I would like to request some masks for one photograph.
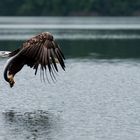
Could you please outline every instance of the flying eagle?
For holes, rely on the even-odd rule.
[[[46,70],[48,70],[52,78],[55,77],[55,72],[58,72],[58,68],[56,63],[59,63],[64,71],[65,69],[64,56],[58,45],[54,39],[51,33],[47,32],[44,32],[30,39],[23,43],[22,47],[14,51],[9,53],[8,55],[10,58],[8,59],[4,69],[4,78],[10,85],[10,87],[13,87],[15,82],[14,79],[15,74],[19,72],[23,67],[25,65],[29,66],[31,68],[35,69],[35,76],[37,73],[38,68],[40,65],[41,72],[43,72],[43,76]]]

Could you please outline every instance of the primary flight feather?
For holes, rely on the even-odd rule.
[[[4,69],[4,78],[10,85],[12,88],[15,82],[14,79],[15,74],[19,72],[22,69],[24,65],[27,65],[34,69],[35,69],[35,76],[37,73],[37,71],[40,64],[41,71],[44,73],[48,69],[49,72],[52,78],[54,77],[54,73],[59,71],[56,63],[59,63],[64,71],[65,69],[64,56],[59,46],[54,39],[51,33],[47,32],[44,32],[28,40],[24,43],[23,43],[22,47],[8,54],[10,58],[8,59]]]

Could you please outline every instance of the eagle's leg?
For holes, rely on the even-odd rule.
[[[8,81],[11,88],[13,87],[15,82],[14,79],[14,75],[12,74],[8,74]]]

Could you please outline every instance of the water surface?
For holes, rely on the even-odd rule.
[[[135,140],[139,139],[140,135],[140,71],[140,52],[139,27],[139,18],[71,18],[32,18],[20,18],[1,18],[0,27],[3,30],[0,30],[0,51],[4,50],[11,51],[19,47],[23,43],[26,38],[42,31],[51,31],[60,45],[66,57],[66,72],[63,72],[60,68],[56,83],[51,82],[51,84],[41,82],[40,75],[34,76],[34,71],[28,67],[25,66],[15,77],[16,83],[12,90],[2,77],[2,70],[7,58],[0,58],[1,80],[0,85],[1,89],[0,100],[0,139],[21,140],[75,140],[125,140]],[[109,23],[113,28],[103,29],[104,25]],[[59,28],[62,22],[67,29]],[[47,24],[55,26],[58,28],[48,28]],[[131,29],[121,27],[127,26],[126,22],[130,25]],[[101,28],[95,30],[95,24],[98,24]],[[29,24],[34,26],[39,24],[38,28],[32,28]],[[71,25],[77,29],[67,27]],[[8,29],[3,27],[5,26],[10,25]],[[29,27],[26,30],[20,27],[24,27]],[[39,27],[45,25],[45,29]],[[118,29],[118,23],[121,28],[123,29]],[[85,27],[80,29],[79,26]],[[85,28],[90,27],[89,30]]]
[[[139,37],[140,31],[140,18],[138,17],[131,17],[133,18],[125,17],[120,17],[116,18],[110,17],[102,18],[104,17],[98,18],[100,17],[37,17],[0,17],[0,40],[24,40],[32,36],[41,32],[47,31],[52,32],[55,36],[56,39],[67,39],[71,40],[80,39],[84,40],[95,39],[140,39],[140,35]]]

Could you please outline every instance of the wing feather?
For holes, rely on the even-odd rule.
[[[23,44],[21,48],[16,51],[12,51],[14,52],[12,53],[11,54],[12,57],[15,53],[17,56],[17,58],[23,58],[24,60],[24,64],[26,64],[32,68],[35,69],[35,76],[37,73],[39,65],[41,66],[40,69],[42,72],[40,72],[40,74],[42,73],[43,79],[45,79],[44,77],[44,73],[47,69],[48,70],[52,79],[55,79],[55,73],[53,72],[58,72],[58,68],[56,62],[57,64],[56,59],[59,62],[63,70],[65,70],[65,65],[64,60],[65,58],[58,44],[53,40],[53,36],[49,33],[43,33],[39,35],[32,38],[28,40],[24,43]],[[47,74],[46,75],[47,77]]]
[[[65,65],[63,60],[59,52],[58,48],[56,48],[55,51],[55,53],[61,66],[63,69],[64,71],[65,69]]]
[[[62,58],[65,59],[65,58],[58,44],[54,41],[54,47],[57,48]]]
[[[58,69],[56,64],[55,59],[54,49],[51,49],[51,57],[53,65],[54,66],[56,71],[58,72]]]
[[[51,68],[50,55],[50,49],[48,49],[48,56],[47,54],[48,66],[49,72],[51,72]]]

